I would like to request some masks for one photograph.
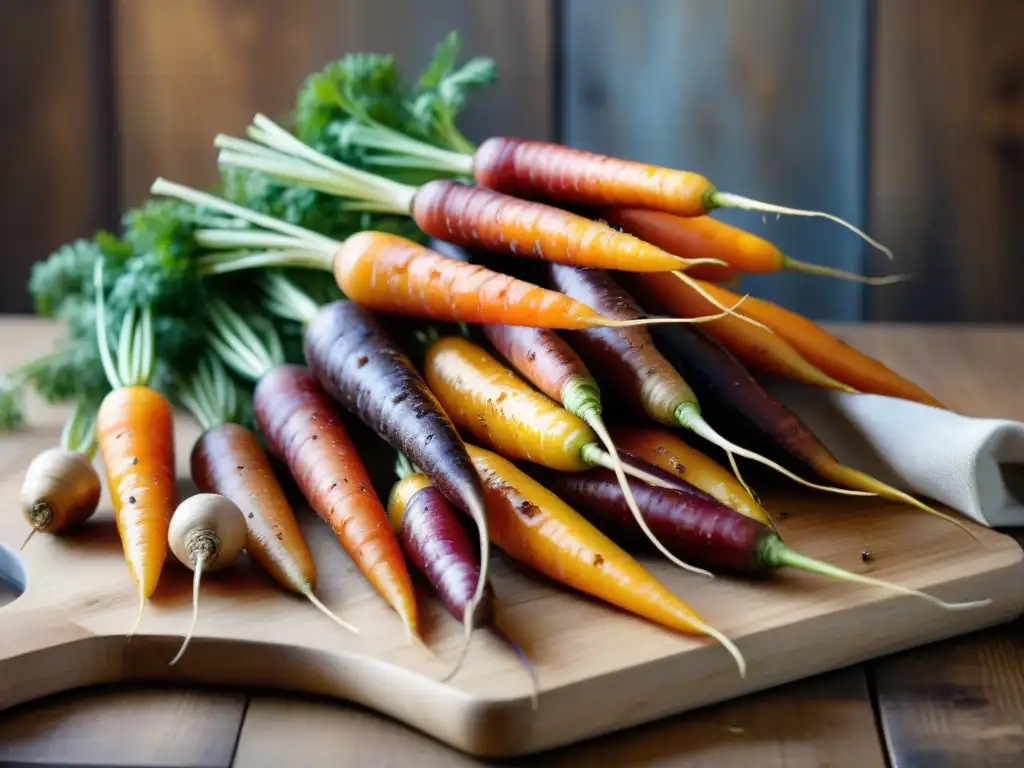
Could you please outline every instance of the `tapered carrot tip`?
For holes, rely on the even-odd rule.
[[[900,274],[876,277],[870,277],[835,268],[794,259],[783,255],[783,269],[804,274],[831,277],[876,286],[888,285],[906,281],[912,279],[912,274]]]
[[[746,661],[736,645],[726,636],[718,630],[697,620],[692,619],[690,620],[696,629],[717,641],[726,649],[736,662],[741,678],[745,678],[747,669]]]
[[[726,315],[731,315],[738,319],[751,324],[765,331],[774,335],[774,331],[758,321],[746,315],[735,312],[750,294],[745,294],[731,307],[725,307],[718,299],[708,292],[691,277],[682,272],[677,271],[671,273],[695,291],[707,301],[723,312],[717,316],[710,316],[698,320],[707,321]]]
[[[310,587],[307,584],[301,593],[308,598],[312,604],[334,622],[343,628],[355,634],[359,634],[360,630],[342,619],[333,612],[317,598]]]
[[[129,642],[137,631],[141,623],[144,611],[146,600],[145,588],[143,582],[139,580],[138,587],[139,606],[135,622],[127,634],[127,638]]]
[[[858,228],[839,217],[825,212],[793,208],[755,200],[731,193],[720,191],[710,186],[705,195],[705,209],[709,211],[718,208],[734,208],[751,211],[788,215],[825,218],[838,224],[848,229],[885,254],[890,260],[895,259],[892,250],[877,241]]]

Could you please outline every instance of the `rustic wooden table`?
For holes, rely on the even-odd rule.
[[[121,687],[71,692],[5,712],[0,719],[0,765],[149,766],[474,766],[478,765],[727,766],[795,766],[932,768],[1024,765],[1024,620],[1005,626],[877,660],[533,758],[490,762],[472,759],[372,713],[342,704],[257,691]],[[1024,419],[1024,396],[1019,395],[1024,359],[1024,328],[916,326],[835,326],[835,333],[918,381],[952,407],[979,416]],[[44,350],[48,332],[35,319],[0,320],[0,371]]]

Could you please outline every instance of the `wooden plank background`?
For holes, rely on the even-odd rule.
[[[785,204],[828,210],[865,227],[898,252],[892,265],[837,225],[822,221],[723,211],[722,218],[768,236],[793,256],[859,271],[912,271],[913,283],[879,288],[791,275],[748,277],[743,288],[822,320],[1020,321],[1024,306],[1016,297],[1024,261],[1015,257],[1024,242],[1024,3],[1014,0],[628,0],[295,0],[207,0],[4,0],[0,5],[0,101],[6,109],[0,139],[7,155],[0,199],[0,313],[30,310],[25,285],[32,264],[60,244],[117,223],[119,212],[144,200],[153,177],[162,174],[193,185],[215,179],[214,133],[242,131],[255,110],[281,115],[306,75],[352,50],[393,51],[410,71],[421,67],[446,31],[459,29],[466,56],[486,54],[498,60],[501,82],[471,105],[461,125],[472,140],[496,133],[554,139],[594,150],[700,170],[725,189]]]

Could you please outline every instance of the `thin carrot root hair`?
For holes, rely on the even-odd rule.
[[[504,643],[508,645],[516,655],[524,669],[530,677],[531,683],[531,709],[536,712],[539,707],[539,683],[535,668],[524,651],[516,642],[511,639],[505,631],[498,626],[496,621],[491,629],[495,636]]]
[[[19,552],[23,551],[29,542],[33,537],[37,530],[36,528],[32,528],[27,536],[19,548]]]
[[[880,496],[896,501],[901,501],[955,525],[977,540],[979,536],[963,522],[948,514],[934,508],[910,495],[855,469],[840,464],[830,462],[820,466],[819,471],[832,479],[863,487],[872,487],[876,489],[873,495]]]
[[[139,579],[138,591],[139,601],[139,607],[135,622],[134,623],[127,634],[127,638],[129,642],[137,631],[141,623],[146,602],[143,583],[141,579]]]
[[[793,208],[759,201],[731,193],[716,191],[709,197],[712,204],[718,207],[726,207],[757,212],[799,216],[824,218],[834,222],[852,231],[874,247],[884,253],[891,260],[895,259],[892,250],[877,241],[858,228],[839,217],[825,212]]]
[[[745,294],[729,308],[723,308],[723,311],[713,315],[691,318],[665,317],[651,317],[623,320],[609,318],[600,320],[596,323],[603,327],[620,327],[643,326],[657,324],[671,324],[688,323],[692,324],[703,323],[723,318],[728,315],[733,315],[748,320],[754,324],[761,325],[760,323],[744,315],[736,315],[734,311],[750,294]],[[720,307],[724,306],[715,300],[715,305]],[[703,289],[698,288],[703,294]]]
[[[749,484],[744,479],[739,469],[734,453],[730,450],[725,450],[731,468],[737,480],[755,503],[764,510],[764,512],[768,519],[769,527],[778,535],[778,530],[776,522],[770,513],[763,507],[758,496]]]
[[[823,265],[792,259],[786,256],[783,263],[785,269],[804,274],[831,277],[874,286],[888,285],[906,281],[912,279],[912,274],[899,274],[875,277],[870,277]]]
[[[584,461],[594,464],[613,471],[623,492],[624,498],[629,509],[637,523],[645,535],[668,560],[679,567],[691,572],[714,579],[713,573],[687,563],[676,556],[667,549],[650,529],[643,517],[633,495],[624,471],[622,463],[611,439],[603,423],[598,419],[598,426],[595,430],[602,442],[609,446],[609,451],[597,449],[590,451],[585,451]]]
[[[719,318],[725,315],[732,315],[737,318],[760,328],[769,333],[775,334],[770,328],[750,317],[736,312],[736,308],[750,295],[745,293],[732,307],[727,307],[703,288],[691,277],[680,271],[674,271],[670,273],[681,280],[714,306],[722,310],[723,314],[701,320],[703,322]]]
[[[822,485],[804,479],[773,461],[754,452],[736,445],[719,434],[705,421],[693,403],[685,403],[677,410],[676,419],[679,424],[726,451],[731,451],[738,455],[763,464],[768,467],[801,484],[814,489],[850,496],[877,496],[877,493]],[[738,480],[746,487],[745,482],[737,475]]]
[[[465,632],[459,654],[450,670],[439,681],[445,683],[455,676],[461,668],[468,653],[471,643],[473,628],[473,618],[476,606],[476,602],[470,601],[466,606],[463,617],[463,624]]]
[[[205,559],[205,554],[200,553],[197,559],[193,579],[192,612],[192,617],[190,627],[176,656],[169,662],[169,666],[173,666],[178,662],[185,652],[195,631],[197,625],[201,576]]]
[[[701,632],[719,642],[729,653],[735,661],[739,670],[741,678],[745,678],[747,669],[746,661],[737,646],[723,633],[699,620],[694,619],[690,619],[691,624]]]
[[[303,592],[304,596],[318,609],[334,622],[343,628],[355,634],[359,634],[360,630],[353,625],[340,618],[318,599],[311,588],[307,585]]]

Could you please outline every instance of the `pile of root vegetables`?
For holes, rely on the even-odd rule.
[[[413,578],[422,578],[465,631],[466,642],[449,675],[455,673],[477,627],[494,631],[530,665],[515,643],[515,627],[497,626],[489,577],[492,548],[561,584],[665,627],[722,643],[745,674],[741,649],[652,575],[634,555],[643,551],[697,573],[762,576],[784,566],[918,596],[948,610],[987,602],[952,604],[815,560],[788,547],[740,472],[744,461],[821,492],[889,498],[944,517],[944,513],[837,460],[807,426],[760,385],[761,372],[843,392],[874,393],[944,407],[919,387],[794,312],[724,287],[742,274],[795,272],[884,283],[789,258],[764,239],[711,217],[717,208],[732,207],[773,214],[827,216],[724,193],[699,174],[590,153],[553,143],[494,136],[475,147],[455,126],[468,96],[495,79],[494,62],[478,57],[456,68],[457,36],[443,40],[426,70],[409,85],[390,55],[352,54],[306,79],[286,120],[257,115],[243,137],[217,135],[220,184],[204,191],[161,178],[152,183],[152,199],[124,215],[121,229],[67,245],[36,266],[30,287],[39,314],[62,320],[67,330],[57,350],[7,374],[0,397],[0,419],[7,428],[21,422],[21,396],[28,390],[74,407],[59,444],[31,462],[21,497],[29,534],[72,534],[100,504],[101,484],[92,460],[98,452],[142,619],[169,552],[195,572],[196,605],[203,572],[228,566],[243,550],[278,583],[348,630],[359,631],[317,597],[317,570],[282,482],[293,483],[386,604],[399,615],[410,642],[423,645]],[[394,463],[393,486],[381,494],[342,416],[357,419],[390,448]],[[183,410],[203,427],[189,457],[196,496],[176,499],[173,424]]]

